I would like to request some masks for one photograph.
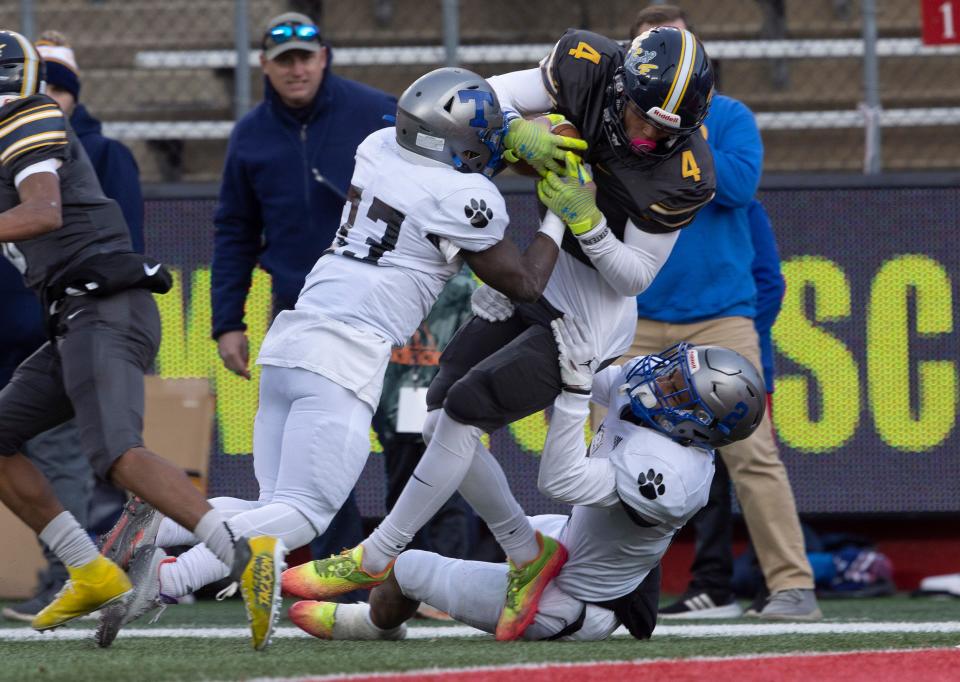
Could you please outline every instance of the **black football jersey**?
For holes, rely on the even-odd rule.
[[[593,32],[571,29],[566,32],[540,66],[543,83],[557,111],[574,124],[589,145],[585,159],[592,167],[597,189],[597,204],[616,236],[622,240],[627,218],[645,232],[662,233],[674,231],[688,225],[699,210],[713,198],[716,186],[712,155],[702,135],[690,135],[669,158],[652,168],[643,169],[629,164],[612,147],[603,126],[603,112],[608,103],[607,91],[616,70],[622,66],[626,48],[617,42]],[[584,262],[590,264],[575,238],[568,231],[564,237],[563,248]]]
[[[114,201],[105,197],[95,172],[81,144],[57,104],[44,94],[11,101],[0,109],[0,212],[7,211],[21,202],[14,182],[17,174],[30,166],[48,159],[55,159],[61,162],[58,172],[60,183],[63,223],[60,228],[31,239],[1,244],[3,253],[22,274],[27,286],[39,291],[52,282],[71,264],[76,264],[96,254],[132,251],[128,230],[120,208]]]

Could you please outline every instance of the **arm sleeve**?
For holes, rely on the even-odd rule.
[[[144,207],[139,175],[139,169],[133,155],[126,146],[115,140],[108,140],[106,159],[100,180],[104,194],[119,204],[129,230],[133,249],[138,253],[144,253],[144,237],[143,233]]]
[[[533,68],[492,77],[487,80],[495,91],[502,109],[515,111],[522,116],[530,114],[549,112],[553,107],[553,103],[543,84],[539,68]]]
[[[605,407],[609,407],[612,393],[615,389],[623,368],[612,364],[594,375],[592,390],[590,401],[598,405]]]
[[[668,258],[679,235],[677,230],[665,233],[651,233],[640,230],[628,219],[624,232],[624,241],[620,241],[607,226],[605,221],[578,239],[584,253],[609,285],[619,294],[625,296],[636,296],[648,287]]]
[[[219,203],[214,218],[214,251],[212,265],[211,299],[213,320],[212,331],[215,339],[225,332],[247,329],[243,320],[245,303],[252,279],[252,271],[256,264],[261,248],[262,223],[259,203],[243,163],[237,156],[237,140],[235,134],[230,143],[220,191]]]
[[[550,498],[573,505],[612,506],[618,504],[615,469],[607,458],[588,458],[584,437],[583,426],[588,414],[589,397],[562,392],[556,399],[539,468],[538,487],[541,492]]]
[[[740,102],[732,100],[732,106],[726,110],[726,116],[722,123],[722,129],[712,132],[708,138],[712,152],[717,186],[714,201],[723,206],[735,208],[745,207],[754,197],[760,182],[764,150],[759,131],[752,111]]]

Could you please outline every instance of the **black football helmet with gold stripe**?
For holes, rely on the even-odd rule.
[[[26,38],[20,34],[12,31],[0,30],[0,97],[28,97],[43,91],[45,76],[44,64],[33,44]]]
[[[708,111],[714,88],[714,75],[709,58],[702,44],[690,31],[671,27],[655,27],[636,37],[626,49],[623,66],[617,71],[607,93],[604,127],[614,149],[644,158],[649,163],[657,163],[669,157],[680,147],[680,143],[700,127]],[[657,143],[655,148],[638,148],[632,145],[623,124],[623,115],[627,107],[668,136]]]

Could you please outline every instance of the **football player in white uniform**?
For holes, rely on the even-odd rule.
[[[332,245],[308,275],[294,310],[281,312],[267,333],[257,360],[263,367],[254,433],[254,466],[261,493],[257,502],[222,497],[211,502],[230,517],[229,525],[239,536],[267,528],[291,549],[303,546],[325,530],[359,478],[368,457],[371,418],[377,406],[392,346],[402,346],[426,317],[446,282],[467,263],[480,278],[517,300],[538,300],[558,255],[563,226],[543,229],[523,254],[504,234],[508,221],[504,200],[490,179],[502,166],[504,117],[493,89],[482,77],[462,69],[444,67],[419,78],[399,99],[396,126],[374,132],[360,145],[341,226]],[[122,537],[111,539],[111,552],[135,554],[130,568],[136,595],[108,619],[102,640],[112,639],[119,627],[165,601],[172,601],[226,575],[227,569],[201,544],[175,559],[168,559],[160,547],[197,543],[192,534],[144,505],[133,504],[121,519]]]
[[[445,349],[437,376],[429,387],[426,432],[433,432],[432,441],[390,513],[370,537],[348,553],[286,572],[284,590],[306,597],[325,598],[374,583],[429,518],[458,490],[487,524],[518,570],[511,574],[509,603],[504,607],[497,638],[515,639],[532,619],[540,593],[563,562],[563,549],[537,533],[515,501],[511,514],[487,469],[473,460],[487,454],[480,436],[550,406],[562,388],[549,321],[568,314],[584,322],[596,356],[608,364],[629,348],[636,327],[636,296],[649,285],[671,252],[678,233],[714,195],[715,181],[710,150],[697,131],[707,112],[713,87],[713,73],[702,46],[692,32],[660,27],[640,36],[628,50],[608,38],[584,31],[569,31],[537,68],[494,77],[490,81],[513,115],[505,141],[510,153],[543,170],[554,169],[537,185],[540,198],[550,210],[542,224],[566,221],[561,254],[542,298],[534,304],[511,301],[509,296],[481,288],[498,305],[474,306],[478,316],[469,321]],[[554,110],[573,123],[590,147],[583,153],[594,177],[567,151],[573,143],[519,116]]]
[[[596,359],[589,336],[571,317],[554,322],[564,388],[556,400],[540,465],[539,488],[548,497],[574,505],[571,515],[543,515],[530,518],[533,527],[561,542],[569,550],[569,559],[543,593],[535,619],[522,635],[526,639],[604,640],[622,623],[636,639],[649,639],[656,623],[660,578],[659,563],[676,532],[706,503],[714,471],[714,448],[749,436],[760,422],[765,408],[764,382],[748,360],[724,347],[679,344],[656,356],[635,358],[623,367],[610,367],[593,376]],[[301,600],[290,608],[291,619],[304,630],[323,639],[398,639],[404,635],[403,623],[412,616],[421,600],[463,622],[492,633],[498,620],[508,580],[506,565],[450,559],[424,551],[406,551],[397,558],[391,578],[373,591],[369,605]],[[583,431],[590,399],[611,409],[587,451],[583,445]]]

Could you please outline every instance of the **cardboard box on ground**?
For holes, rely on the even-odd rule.
[[[208,380],[203,378],[166,379],[155,376],[146,376],[145,381],[146,406],[144,424],[144,442],[148,448],[184,469],[201,492],[206,494],[211,442],[214,424],[215,402]]]
[[[201,492],[206,493],[215,404],[208,380],[199,378],[167,379],[148,375],[145,379],[145,398],[144,443],[151,449],[184,469]],[[6,550],[0,554],[0,599],[21,599],[31,596],[36,586],[38,572],[43,569],[45,563],[35,534],[5,507],[0,504],[0,546]]]

